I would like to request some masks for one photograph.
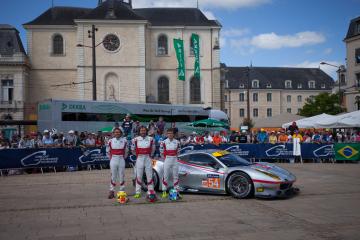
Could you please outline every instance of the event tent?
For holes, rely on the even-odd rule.
[[[326,118],[318,120],[315,125],[316,128],[351,128],[360,127],[360,110],[340,115],[334,116],[330,118]]]
[[[301,128],[317,128],[316,125],[320,120],[328,119],[329,120],[334,118],[337,116],[329,115],[324,113],[322,114],[311,117],[305,118],[295,121],[298,127]],[[291,124],[292,126],[292,122],[289,122],[282,125],[282,128],[288,128]]]

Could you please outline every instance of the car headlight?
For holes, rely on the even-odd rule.
[[[281,180],[280,177],[277,176],[277,175],[264,171],[259,169],[255,169],[255,170],[264,174],[268,176],[277,180]]]

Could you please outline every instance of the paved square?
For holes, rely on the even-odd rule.
[[[284,200],[262,200],[256,199],[236,200],[229,196],[200,195],[186,194],[183,201],[175,203],[162,200],[155,204],[146,203],[145,199],[137,200],[131,198],[130,204],[120,206],[107,198],[110,170],[13,176],[0,178],[0,239],[56,239],[173,239],[287,239],[315,239],[360,239],[360,164],[282,164],[282,166],[292,171],[298,178],[297,185],[302,190],[299,196]],[[133,191],[130,180],[131,170],[127,169],[127,189],[132,195]]]

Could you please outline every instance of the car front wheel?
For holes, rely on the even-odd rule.
[[[235,198],[240,198],[238,199],[246,198],[251,196],[253,191],[253,185],[252,181],[248,175],[242,172],[235,172],[230,175],[227,180],[227,187],[228,193],[229,193]]]

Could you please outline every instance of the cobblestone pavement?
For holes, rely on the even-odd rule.
[[[227,196],[185,194],[183,201],[174,203],[162,200],[154,204],[147,203],[144,199],[136,200],[132,198],[129,204],[120,206],[107,199],[109,176],[109,170],[56,173],[0,177],[0,239],[38,239],[42,240],[53,239],[57,240],[82,239],[244,239],[248,240],[255,239],[279,240],[306,239],[317,240],[360,239],[360,164],[280,164],[297,175],[298,179],[297,185],[301,190],[300,195],[284,200],[265,200],[255,199],[237,200]],[[128,178],[127,189],[132,195],[133,188]],[[127,169],[127,177],[131,177],[131,170]]]

